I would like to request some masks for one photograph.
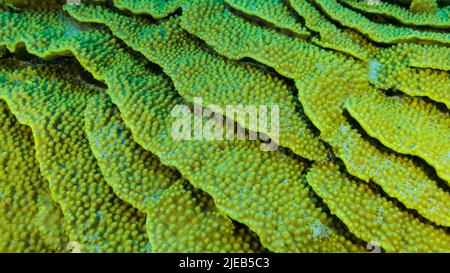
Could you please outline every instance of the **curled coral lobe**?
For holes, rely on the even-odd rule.
[[[132,138],[132,134],[121,119],[119,110],[113,105],[108,97],[104,95],[91,99],[86,110],[86,129],[94,153],[107,181],[111,185],[118,196],[147,214],[147,232],[152,252],[251,252],[263,250],[256,236],[247,229],[235,225],[232,220],[220,213],[215,206],[211,197],[204,193],[195,189],[173,169],[163,165],[156,156],[139,146]]]
[[[20,124],[8,108],[6,102],[1,99],[0,104],[1,132],[0,137],[1,150],[0,159],[2,166],[0,174],[0,190],[2,201],[0,205],[0,225],[1,235],[0,252],[45,252],[64,251],[64,243],[66,239],[63,231],[60,235],[58,225],[53,226],[46,233],[45,228],[49,227],[48,223],[40,224],[40,219],[46,208],[55,207],[54,217],[60,226],[64,225],[58,205],[51,199],[47,180],[41,175],[35,155],[34,142],[30,128]]]
[[[448,252],[450,219],[450,139],[449,98],[450,82],[450,32],[449,7],[440,1],[422,0],[387,1],[337,0],[164,0],[102,0],[68,4],[60,0],[34,1],[0,1],[0,186],[0,252],[363,252],[365,244],[378,244],[385,252]],[[250,112],[244,107],[228,113],[229,105],[279,108],[278,125],[269,127],[259,126],[268,120],[267,113]],[[181,122],[173,112],[180,107],[189,115],[183,122],[190,122],[186,134],[194,137],[177,139],[172,126]],[[232,127],[231,134],[210,125],[218,123]],[[214,128],[214,137],[202,135],[205,128]],[[263,150],[269,143],[276,144],[275,150]],[[239,139],[240,132],[249,136]],[[198,127],[196,122],[210,126]]]
[[[70,240],[78,242],[82,245],[82,251],[93,252],[109,252],[124,251],[139,252],[144,249],[147,240],[144,225],[145,217],[126,203],[116,197],[112,190],[105,181],[96,162],[89,145],[84,129],[84,112],[88,99],[101,91],[97,88],[70,78],[70,66],[66,68],[59,66],[46,66],[34,68],[29,64],[19,68],[9,67],[1,72],[6,79],[0,94],[6,101],[20,122],[31,127],[36,143],[36,157],[39,162],[42,174],[48,180],[51,193],[56,201],[60,204],[65,220],[67,233]]]

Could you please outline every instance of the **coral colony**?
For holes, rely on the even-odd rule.
[[[450,6],[447,1],[431,0],[143,0],[59,1],[3,0],[0,6],[0,252],[431,252],[450,252],[450,91]]]

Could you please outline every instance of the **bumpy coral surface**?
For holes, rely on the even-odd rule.
[[[393,1],[375,0],[138,0],[61,1],[3,0],[0,6],[0,252],[369,252],[374,245],[386,252],[450,252],[450,7],[446,1],[432,0]]]

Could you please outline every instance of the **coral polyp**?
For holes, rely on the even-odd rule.
[[[0,252],[69,252],[75,247],[77,252],[367,252],[368,246],[376,245],[384,252],[450,252],[450,6],[443,1],[327,0],[140,0],[60,1],[4,0],[0,5]]]

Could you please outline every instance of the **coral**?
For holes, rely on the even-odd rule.
[[[195,189],[174,170],[163,165],[156,156],[145,150],[133,141],[130,131],[121,120],[119,111],[110,101],[110,99],[105,95],[92,98],[89,103],[86,112],[86,128],[93,152],[106,179],[120,198],[128,202],[147,214],[147,227],[149,239],[153,252],[250,252],[263,250],[254,234],[249,233],[248,229],[237,227],[231,220],[218,212],[211,198],[204,193]]]
[[[220,114],[225,115],[226,105],[280,105],[280,134],[279,144],[289,148],[301,156],[313,160],[324,158],[325,150],[323,146],[315,136],[310,124],[302,112],[298,110],[299,104],[294,97],[295,89],[284,81],[275,76],[263,72],[248,65],[236,64],[214,55],[203,49],[190,39],[179,25],[179,19],[175,17],[159,25],[149,23],[144,20],[121,15],[111,10],[99,7],[95,8],[73,6],[66,8],[71,15],[81,21],[105,23],[111,28],[114,34],[125,41],[134,49],[142,53],[150,60],[162,66],[164,70],[171,78],[179,94],[189,102],[194,103],[195,97],[201,97],[203,102],[201,106],[210,108]],[[235,120],[250,130],[267,134],[269,137],[273,137],[271,130],[262,130],[257,124],[250,121],[246,122],[246,116],[241,114],[234,116],[227,117]],[[260,118],[258,112],[256,118]]]
[[[419,13],[410,11],[406,8],[386,1],[381,1],[378,3],[370,6],[366,0],[339,0],[339,2],[359,11],[385,16],[385,17],[394,19],[402,24],[418,26],[440,27],[445,28],[450,28],[450,23],[449,19],[450,13],[450,8],[449,6],[441,8],[436,12]],[[416,2],[411,7],[412,10],[417,9],[419,1],[413,1]],[[435,8],[434,3],[432,3],[433,10]],[[421,1],[424,2],[434,2],[432,1]]]
[[[44,185],[42,188],[42,193],[38,197],[38,212],[34,219],[34,225],[38,227],[41,239],[49,250],[57,252],[62,252],[71,251],[70,242],[66,232],[66,225],[63,213],[60,206],[53,198],[48,185]]]
[[[338,55],[333,55],[310,44],[299,43],[294,39],[275,32],[263,29],[248,22],[239,24],[248,33],[253,33],[248,40],[235,39],[219,40],[215,30],[217,26],[224,26],[226,21],[231,26],[233,15],[216,4],[205,4],[203,9],[192,9],[199,12],[194,14],[183,13],[183,26],[203,39],[221,53],[233,59],[251,57],[275,69],[282,75],[296,79],[299,99],[312,122],[321,132],[321,137],[333,147],[335,154],[344,161],[350,173],[366,181],[373,180],[384,188],[389,194],[398,198],[408,207],[416,209],[423,215],[440,224],[449,226],[448,194],[437,186],[437,181],[428,177],[424,170],[417,170],[417,164],[413,160],[375,145],[351,127],[340,107],[350,95],[357,96],[371,90],[366,79],[373,83],[379,77],[395,86],[401,86],[403,90],[411,90],[420,94],[420,90],[446,96],[445,79],[449,79],[447,73],[434,70],[420,70],[421,73],[439,75],[443,79],[428,82],[437,76],[422,77],[420,82],[413,77],[395,77],[375,66],[373,61],[367,64]],[[227,13],[229,18],[225,21],[216,20],[213,25],[204,23],[201,18],[221,18],[208,13],[214,10],[218,13]],[[258,42],[260,49],[253,51],[254,45],[249,43],[253,38],[256,42],[259,37],[263,40],[271,40],[270,44]],[[410,189],[429,188],[436,196],[431,198],[424,192]],[[380,52],[401,52],[399,46],[378,51]],[[384,60],[387,64],[385,69],[393,69],[397,73],[402,70]],[[415,86],[405,85],[401,79],[410,80]],[[404,71],[412,68],[405,65]],[[377,74],[390,75],[382,77]],[[408,59],[403,58],[394,62]],[[387,59],[380,56],[380,60]]]
[[[419,68],[430,68],[439,70],[443,70],[450,71],[450,47],[443,47],[435,45],[417,44],[405,44],[404,51],[406,52],[409,66]]]
[[[439,69],[448,69],[447,59],[439,60],[444,56],[449,54],[449,48],[445,49],[429,47],[419,48],[410,46],[409,44],[394,46],[378,52],[370,61],[370,67],[369,82],[380,89],[388,90],[392,89],[397,90],[412,96],[426,96],[437,102],[443,102],[448,108],[450,105],[450,93],[446,91],[450,89],[450,77],[449,72],[435,69],[419,69],[409,66],[410,62],[418,62],[413,59],[410,61],[412,53],[422,60],[426,58],[428,65],[421,65],[435,67]],[[434,55],[441,57],[435,58],[436,62],[433,62],[433,58],[427,58]],[[425,51],[428,53],[420,54]]]
[[[328,48],[343,52],[354,56],[361,59],[366,59],[368,54],[366,49],[353,41],[355,39],[348,32],[340,29],[331,22],[313,5],[309,1],[297,0],[289,0],[289,2],[292,7],[305,21],[305,25],[310,29],[320,34],[320,38],[315,37],[311,40],[321,47]]]
[[[436,0],[412,0],[411,2],[410,9],[411,11],[416,12],[435,12],[437,8],[437,5]]]
[[[0,3],[0,9],[2,5],[4,5],[10,7],[10,8],[24,10],[22,9],[40,10],[57,9],[61,7],[61,5],[67,2],[64,0],[44,0],[40,1],[30,0],[1,0]]]
[[[299,21],[299,20],[288,7],[283,0],[259,1],[237,0],[226,0],[225,3],[231,6],[231,7],[244,13],[247,15],[255,16],[279,28],[285,29],[302,36],[310,36],[311,32],[302,24]]]
[[[450,203],[449,146],[450,64],[449,7],[438,1],[280,0],[261,1],[253,0],[96,0],[74,5],[59,1],[0,0],[0,252],[364,252],[369,243],[387,252],[449,252]],[[279,108],[279,117],[270,116],[257,107],[267,107],[269,112]]]
[[[322,197],[329,206],[331,211],[346,223],[350,230],[359,237],[390,252],[448,252],[450,245],[450,237],[446,230],[421,219],[416,218],[411,212],[398,208],[394,201],[388,199],[380,192],[373,189],[368,185],[352,178],[339,171],[338,165],[328,162],[320,162],[315,165],[308,174],[307,179],[318,195]]]
[[[325,14],[334,20],[345,26],[353,29],[364,34],[372,40],[381,43],[395,43],[413,41],[426,41],[443,43],[448,45],[450,42],[450,34],[446,32],[441,32],[429,30],[420,30],[403,26],[399,26],[389,23],[384,24],[375,22],[360,14],[342,5],[338,1],[318,0],[311,0],[320,7]],[[415,5],[413,1],[412,6]],[[426,0],[424,1],[431,2]]]
[[[154,19],[160,19],[165,17],[172,13],[176,12],[179,7],[179,5],[182,0],[154,0],[150,1],[144,0],[113,0],[114,6],[122,10],[126,10],[131,12],[135,14],[147,14],[151,15]]]
[[[84,117],[83,113],[88,98],[102,91],[67,76],[71,74],[69,67],[51,67],[47,66],[34,68],[30,65],[16,68],[10,66],[1,70],[2,83],[0,96],[7,101],[8,105],[20,122],[31,127],[36,141],[36,156],[39,162],[42,173],[48,181],[53,197],[61,206],[66,224],[66,231],[71,241],[79,242],[82,246],[82,251],[99,252],[132,251],[136,252],[145,250],[146,239],[144,224],[145,217],[118,198],[104,180],[95,160],[84,132]]]
[[[353,75],[348,76],[342,73],[340,77],[332,76],[340,72],[331,67],[322,74],[312,76],[306,80],[296,80],[299,91],[299,98],[303,105],[307,114],[321,131],[322,138],[331,145],[336,155],[343,161],[348,172],[353,175],[367,182],[372,181],[381,186],[386,193],[402,202],[406,207],[417,210],[424,217],[441,225],[448,226],[450,223],[448,202],[449,198],[448,192],[440,186],[440,180],[430,176],[426,168],[417,161],[388,149],[366,136],[365,132],[356,127],[348,118],[342,108],[348,98],[374,91],[360,83],[364,88],[358,89],[356,84],[352,82]],[[324,79],[323,75],[327,75]]]
[[[302,175],[306,166],[305,162],[292,156],[288,156],[280,151],[264,152],[260,150],[260,145],[254,141],[175,141],[168,130],[175,119],[170,113],[175,105],[184,103],[167,80],[163,77],[152,74],[139,60],[136,60],[119,47],[113,45],[118,43],[113,40],[106,43],[105,39],[113,39],[105,32],[96,31],[90,32],[79,31],[79,37],[72,36],[73,39],[61,39],[56,35],[50,35],[55,39],[47,41],[51,47],[44,47],[35,40],[26,41],[27,49],[42,57],[57,56],[71,49],[82,65],[100,80],[104,80],[109,87],[107,91],[121,112],[123,119],[134,135],[134,139],[146,149],[158,155],[163,164],[174,166],[192,183],[212,196],[219,210],[236,220],[244,223],[259,235],[264,246],[275,251],[306,251],[310,252],[327,251],[361,251],[362,247],[345,238],[343,226],[325,213],[314,198],[308,196],[312,194]],[[53,18],[40,20],[46,25],[47,34],[54,24]],[[234,166],[236,172],[224,172],[229,165]],[[260,165],[263,161],[267,169],[261,170]],[[279,217],[284,217],[284,222],[275,221]],[[317,235],[318,226],[322,232]],[[95,54],[96,50],[103,53]]]
[[[435,105],[419,98],[404,96],[385,97],[381,92],[371,92],[371,93],[352,98],[346,101],[345,107],[350,113],[352,117],[356,119],[368,134],[378,139],[386,146],[398,152],[419,156],[424,159],[435,168],[439,176],[450,182],[450,175],[447,168],[450,164],[450,157],[448,152],[450,149],[450,117]]]
[[[271,29],[260,27],[233,14],[228,10],[226,10],[221,0],[207,1],[205,0],[195,1],[195,4],[187,6],[183,11],[182,22],[182,27],[191,33],[199,37],[221,54],[229,58],[238,60],[249,57],[271,67],[284,76],[295,79],[302,77],[306,71],[319,65],[318,62],[333,62],[337,55],[315,46],[306,40],[295,37],[290,37]]]
[[[4,57],[6,54],[7,56],[8,51],[7,51],[6,47],[0,47],[0,59]]]
[[[14,116],[13,117],[3,100],[0,100],[0,133],[0,161],[2,165],[0,172],[0,195],[2,202],[0,202],[0,252],[42,252],[63,251],[64,245],[54,245],[46,244],[53,238],[59,242],[63,242],[65,238],[57,234],[58,229],[53,229],[47,234],[41,232],[41,226],[38,221],[40,213],[44,209],[41,199],[51,199],[49,196],[48,183],[40,173],[38,164],[36,160],[32,135],[31,130],[25,126],[19,124]]]

